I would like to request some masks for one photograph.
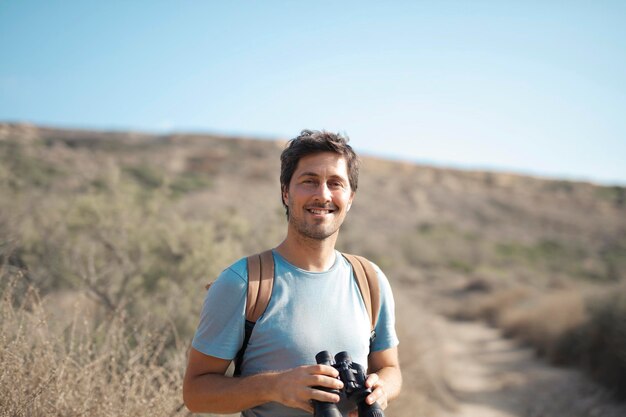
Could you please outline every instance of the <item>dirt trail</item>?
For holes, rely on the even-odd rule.
[[[457,322],[444,319],[438,321],[442,337],[440,341],[445,352],[446,362],[445,374],[448,386],[459,406],[443,415],[450,417],[583,417],[626,417],[626,405],[613,404],[605,391],[577,370],[553,367],[535,356],[531,349],[522,347],[513,341],[502,337],[498,330],[476,322]]]
[[[535,355],[533,350],[502,336],[499,330],[477,321],[457,321],[449,319],[445,313],[455,311],[455,305],[450,300],[448,286],[436,292],[422,290],[411,282],[397,284],[393,289],[396,300],[397,327],[400,340],[399,351],[404,383],[401,396],[391,404],[386,413],[388,417],[422,416],[427,417],[626,417],[626,403],[617,404],[606,390],[577,369],[555,367]],[[452,300],[457,303],[464,301]]]

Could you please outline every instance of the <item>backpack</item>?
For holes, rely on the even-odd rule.
[[[272,291],[274,276],[274,259],[271,249],[257,254],[247,257],[248,283],[245,318],[246,316],[244,341],[235,358],[235,367],[234,376],[240,376],[243,357],[256,322],[264,312],[268,306]],[[377,273],[370,262],[364,257],[342,253],[352,267],[353,275],[356,280],[369,317],[371,326],[370,346],[375,337],[375,328],[378,318],[380,307],[380,291]],[[210,283],[206,288],[210,288]]]

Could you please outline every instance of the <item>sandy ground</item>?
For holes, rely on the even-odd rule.
[[[446,360],[445,374],[448,388],[456,399],[457,407],[443,414],[448,417],[580,417],[584,416],[603,417],[626,417],[626,404],[619,405],[611,401],[606,391],[591,381],[578,370],[553,367],[535,356],[531,349],[520,346],[512,340],[503,338],[497,330],[476,322],[458,322],[441,319],[439,323]]]

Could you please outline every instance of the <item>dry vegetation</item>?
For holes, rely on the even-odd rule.
[[[76,305],[71,315],[53,320],[48,312],[49,301],[40,299],[36,290],[29,286],[23,288],[23,277],[20,271],[8,271],[2,271],[2,310],[0,314],[0,366],[2,370],[0,376],[2,416],[34,416],[57,415],[67,416],[176,415],[180,410],[179,392],[184,364],[184,345],[174,349],[166,349],[172,329],[155,329],[149,322],[129,321],[121,311],[98,323],[83,315],[85,311]]]
[[[283,143],[191,135],[150,136],[141,134],[70,131],[0,124],[0,291],[2,298],[0,349],[0,407],[5,416],[69,415],[182,415],[180,385],[188,342],[196,325],[205,283],[239,257],[278,244],[284,231],[284,215],[278,191],[278,157]],[[626,193],[624,188],[531,178],[513,175],[446,170],[366,158],[356,202],[342,232],[338,249],[368,256],[386,271],[398,295],[398,319],[406,381],[405,395],[390,408],[388,415],[432,415],[453,403],[443,379],[436,332],[430,328],[427,307],[443,309],[460,317],[485,318],[559,363],[578,364],[612,386],[625,387],[626,363]]]

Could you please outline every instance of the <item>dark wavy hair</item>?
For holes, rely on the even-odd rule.
[[[287,144],[281,155],[281,171],[280,175],[281,193],[281,201],[286,210],[287,217],[289,217],[289,210],[282,198],[282,193],[287,190],[292,177],[301,158],[312,154],[324,152],[333,152],[343,156],[347,164],[348,176],[350,186],[353,192],[357,191],[360,160],[350,145],[348,145],[349,138],[338,133],[331,133],[326,131],[306,130],[302,130],[299,136],[290,140]]]

